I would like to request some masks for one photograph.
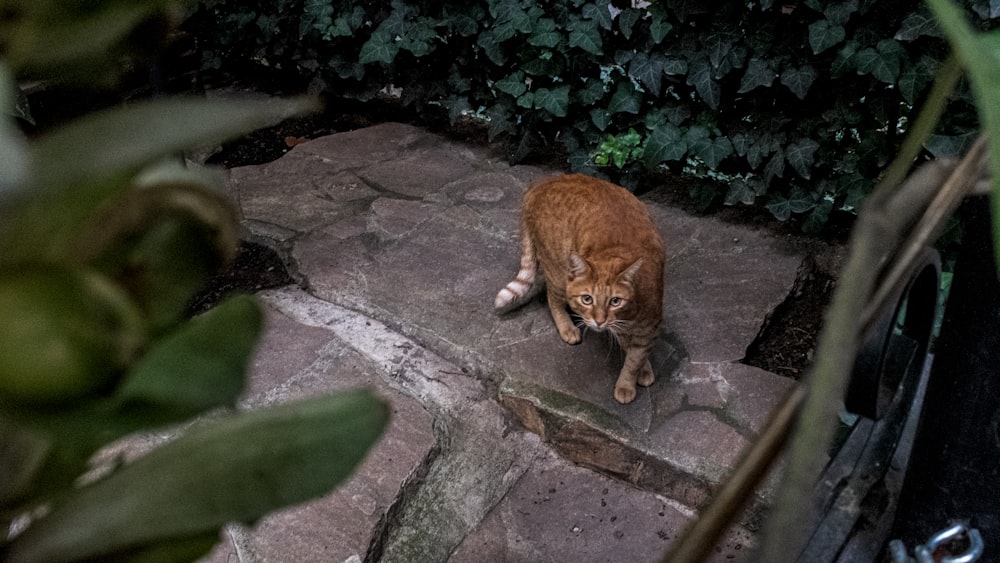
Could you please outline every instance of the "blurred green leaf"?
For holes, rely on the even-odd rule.
[[[4,56],[18,75],[26,74],[49,79],[80,78],[94,80],[94,68],[111,70],[122,63],[115,55],[123,56],[142,47],[151,48],[152,44],[140,45],[135,42],[142,40],[158,43],[171,23],[179,19],[181,2],[173,0],[142,0],[79,2],[71,3],[54,0],[5,0],[3,7],[5,15],[0,21],[0,37],[4,45]],[[142,23],[147,25],[145,36],[132,36],[133,30]],[[159,27],[160,33],[149,33],[153,29]]]
[[[51,443],[39,434],[16,426],[9,421],[0,418],[0,475],[5,476],[0,481],[0,506],[9,507],[13,503],[29,494],[35,476],[40,470],[51,449]],[[0,511],[0,522],[5,521]]]
[[[235,256],[239,237],[238,215],[230,202],[215,192],[213,182],[217,176],[203,169],[186,169],[179,167],[165,167],[139,176],[134,187],[122,197],[106,205],[81,228],[81,232],[67,246],[63,260],[86,262],[115,278],[127,289],[146,314],[154,333],[174,325],[184,313],[191,298],[209,279]]]
[[[273,124],[290,117],[319,109],[313,98],[259,101],[227,99],[174,98],[140,102],[124,108],[93,113],[40,138],[32,146],[31,156],[34,162],[45,164],[36,166],[36,185],[44,189],[60,189],[69,184],[96,178],[105,178],[124,171],[134,171],[165,156],[176,154],[195,146],[219,143],[255,129]]]
[[[141,168],[167,156],[179,154],[188,147],[221,142],[249,131],[316,108],[316,102],[311,98],[259,102],[240,100],[173,99],[138,103],[124,109],[96,113],[80,119],[34,141],[29,151],[35,189],[29,192],[23,188],[20,194],[9,194],[5,201],[7,218],[0,226],[0,260],[8,263],[56,259],[63,257],[85,224],[93,217],[95,209],[133,185],[133,178]]]
[[[251,522],[277,508],[302,502],[326,493],[349,476],[384,430],[390,414],[387,405],[367,390],[358,390],[242,414],[195,428],[179,438],[155,450],[91,485],[81,488],[52,503],[51,510],[10,543],[4,555],[7,563],[55,563],[114,554],[146,543],[169,538],[187,538],[209,532],[228,522]],[[125,491],[142,491],[141,495],[121,493]]]
[[[949,0],[929,0],[929,4],[937,17],[941,28],[968,74],[971,87],[977,101],[977,107],[981,121],[987,133],[993,141],[989,143],[989,160],[992,178],[992,213],[994,218],[1000,217],[1000,142],[995,141],[1000,138],[1000,103],[997,103],[1000,90],[1000,36],[996,33],[982,34],[975,32],[965,19],[962,9]],[[994,221],[994,247],[1000,254],[1000,221]]]
[[[262,327],[262,314],[254,299],[247,296],[236,296],[186,323],[172,333],[157,341],[147,353],[126,375],[115,394],[115,399],[123,407],[133,404],[146,405],[168,411],[179,419],[195,415],[203,411],[220,406],[233,406],[244,386],[245,374]]]

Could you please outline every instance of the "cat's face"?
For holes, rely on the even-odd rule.
[[[571,309],[580,317],[587,328],[600,332],[607,331],[614,333],[617,329],[621,329],[634,308],[634,286],[633,279],[639,268],[641,260],[634,263],[623,271],[614,271],[610,268],[602,268],[600,264],[592,264],[573,253],[570,258],[569,276],[566,288],[567,300]]]

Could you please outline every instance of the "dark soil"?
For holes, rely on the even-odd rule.
[[[210,281],[206,288],[193,298],[188,307],[188,314],[193,315],[206,311],[227,297],[239,293],[252,293],[266,289],[285,286],[295,282],[288,273],[282,260],[274,250],[260,244],[242,241],[236,258],[230,266]]]
[[[818,335],[822,326],[823,315],[830,301],[836,281],[831,274],[818,268],[814,260],[810,258],[800,267],[796,281],[788,297],[768,316],[760,332],[747,350],[743,363],[764,369],[773,373],[798,379],[811,363]]]

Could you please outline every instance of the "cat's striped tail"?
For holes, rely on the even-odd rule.
[[[495,299],[494,305],[496,310],[504,310],[523,302],[534,294],[538,280],[537,263],[532,242],[528,236],[522,232],[521,239],[521,250],[520,269],[515,278],[499,291]]]

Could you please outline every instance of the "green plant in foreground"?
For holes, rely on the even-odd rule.
[[[263,321],[260,307],[250,296],[233,297],[201,316],[186,320],[184,310],[192,295],[235,254],[239,230],[238,214],[218,190],[221,178],[211,171],[187,168],[170,160],[186,148],[218,142],[314,107],[309,99],[264,104],[232,100],[167,99],[89,115],[29,142],[19,134],[12,116],[16,103],[16,76],[54,80],[73,68],[72,79],[107,72],[114,60],[106,53],[129,53],[136,27],[169,22],[177,7],[169,1],[97,2],[80,9],[27,0],[3,3],[9,17],[0,22],[0,106],[7,110],[0,126],[0,530],[0,560],[15,562],[191,560],[205,553],[217,541],[220,527],[231,521],[251,522],[276,509],[324,494],[351,473],[386,427],[387,406],[368,391],[354,391],[251,412],[232,413]],[[132,462],[94,477],[88,464],[97,450],[134,432],[187,425],[179,437]],[[221,407],[225,413],[190,425],[191,418]]]

